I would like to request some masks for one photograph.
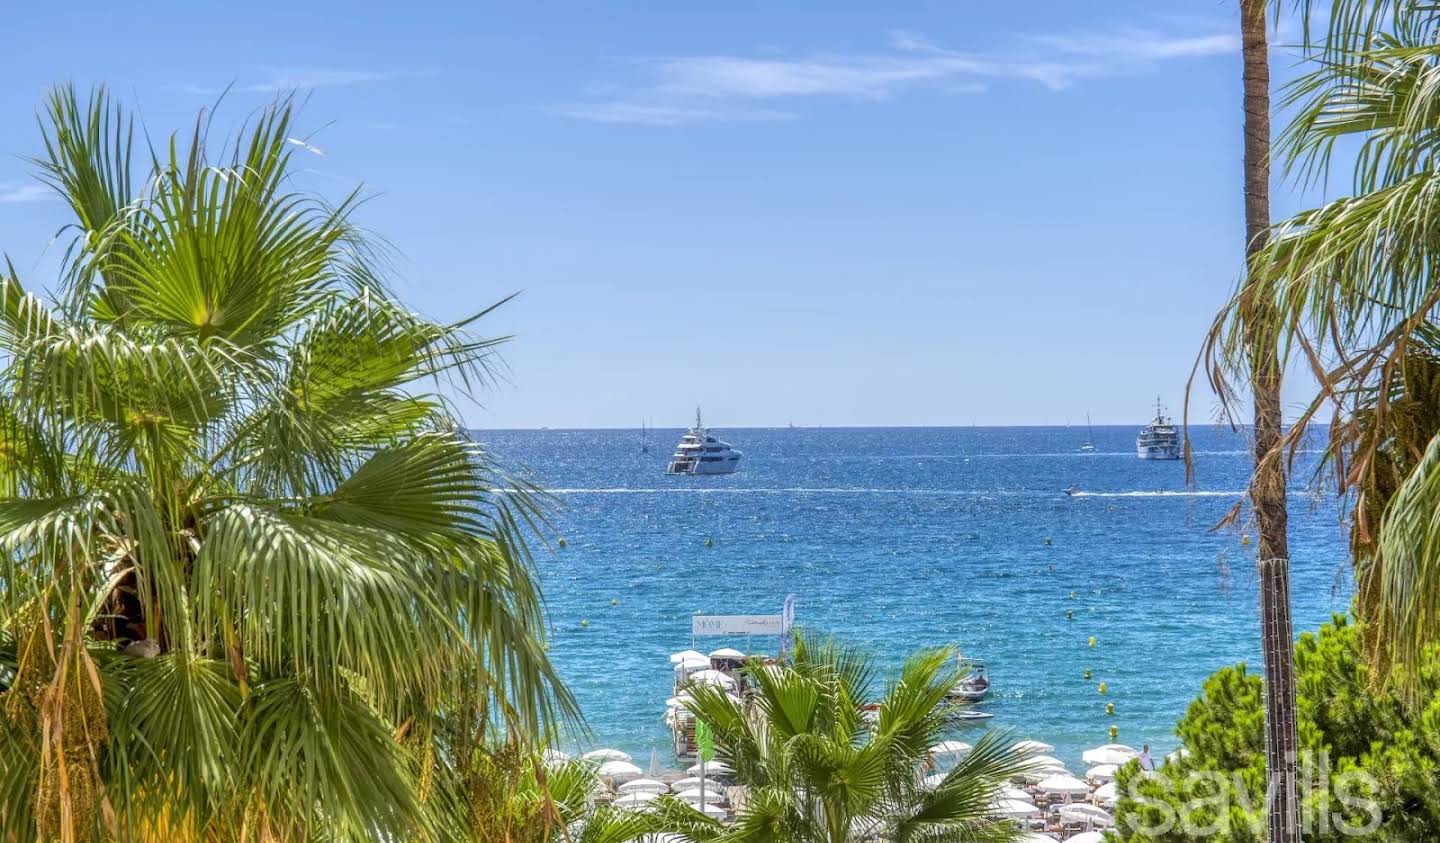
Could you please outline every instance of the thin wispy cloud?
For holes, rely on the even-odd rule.
[[[45,185],[36,183],[14,185],[10,184],[0,184],[0,204],[15,204],[48,201],[56,198],[52,189]]]
[[[1240,50],[1239,34],[1224,33],[1187,37],[1169,37],[1143,29],[1128,29],[1117,32],[1063,35],[1048,35],[1030,36],[1027,41],[1063,54],[1102,57],[1112,62],[1152,62],[1175,58],[1202,57],[1231,53]]]
[[[785,111],[765,109],[713,109],[619,101],[584,103],[555,107],[549,110],[566,116],[594,122],[627,123],[660,126],[672,126],[700,122],[729,122],[783,120],[795,119],[797,115]]]
[[[394,71],[306,67],[259,66],[255,70],[256,75],[263,78],[251,80],[237,80],[228,86],[215,86],[187,83],[176,85],[179,90],[199,95],[214,96],[228,90],[233,92],[274,94],[297,90],[309,90],[342,87],[393,80],[405,74]]]
[[[793,108],[773,109],[762,105],[805,98],[842,98],[879,102],[913,89],[926,88],[946,93],[984,93],[997,79],[1030,82],[1058,92],[1085,79],[1145,72],[1163,62],[1231,53],[1238,49],[1238,38],[1224,31],[1180,35],[1129,27],[1105,31],[1024,36],[1006,53],[969,52],[947,48],[924,34],[900,30],[889,32],[888,49],[871,53],[786,56],[697,55],[660,58],[641,62],[645,79],[607,98],[560,105],[548,110],[582,120],[670,126],[704,121],[794,118]]]

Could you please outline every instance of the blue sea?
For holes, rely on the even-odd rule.
[[[1095,428],[1096,454],[1078,451],[1086,429],[1051,427],[732,429],[718,434],[745,454],[739,474],[720,477],[666,477],[662,471],[682,430],[572,430],[479,431],[475,434],[509,466],[518,467],[553,493],[553,535],[566,541],[537,554],[553,630],[551,655],[582,706],[590,733],[573,744],[622,748],[644,763],[654,749],[667,767],[675,763],[662,717],[671,688],[670,653],[691,647],[706,652],[725,645],[773,653],[776,640],[691,639],[691,614],[778,614],[786,595],[795,595],[797,626],[863,646],[891,670],[914,648],[951,644],[989,664],[993,694],[981,707],[995,716],[987,725],[1057,745],[1057,755],[1073,765],[1117,725],[1121,742],[1165,752],[1177,745],[1172,730],[1208,673],[1237,661],[1260,664],[1255,576],[1247,528],[1211,530],[1241,496],[1250,464],[1243,435],[1208,426],[1191,430],[1197,453],[1196,477],[1188,486],[1182,462],[1143,462],[1134,455],[1135,426]],[[1340,510],[1306,467],[1293,478],[1291,497],[1292,596],[1297,634],[1347,609],[1352,588]],[[1061,491],[1074,483],[1083,491],[1071,498]]]

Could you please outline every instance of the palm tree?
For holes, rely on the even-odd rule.
[[[133,123],[101,90],[85,101],[61,87],[45,103],[40,174],[75,214],[59,293],[48,300],[26,290],[12,268],[0,278],[0,840],[446,840],[464,826],[466,792],[456,762],[484,740],[542,735],[575,710],[545,655],[540,595],[522,537],[535,518],[533,491],[509,482],[482,448],[465,437],[439,389],[466,391],[486,383],[497,341],[470,336],[471,319],[445,325],[411,313],[387,294],[378,253],[351,220],[356,195],[333,206],[291,188],[292,113],[288,99],[262,111],[225,147],[212,155],[203,118],[190,136],[133,155]]]
[[[1298,444],[1306,423],[1328,406],[1336,410],[1326,459],[1352,503],[1352,535],[1358,586],[1357,611],[1366,621],[1378,673],[1407,681],[1425,647],[1440,638],[1440,573],[1430,525],[1440,503],[1433,495],[1435,414],[1425,399],[1432,394],[1440,345],[1433,318],[1440,294],[1434,275],[1440,181],[1435,169],[1440,123],[1440,7],[1393,0],[1370,3],[1336,0],[1322,60],[1290,86],[1285,105],[1295,114],[1279,147],[1289,167],[1307,181],[1326,176],[1337,144],[1358,148],[1351,194],[1281,222],[1256,260],[1250,294],[1267,302],[1269,324],[1282,335],[1284,348],[1305,360],[1322,388],[1277,450]],[[1218,359],[1234,360],[1242,346],[1238,297],[1217,323],[1214,344]]]
[[[869,659],[832,641],[817,643],[797,634],[792,660],[780,665],[753,665],[746,670],[754,690],[752,712],[715,686],[694,687],[690,709],[710,726],[718,754],[748,791],[743,808],[729,829],[709,835],[724,841],[772,841],[776,843],[843,843],[862,840],[909,841],[985,841],[1010,839],[1015,825],[988,816],[1001,786],[1025,766],[1000,733],[985,734],[970,753],[938,781],[923,778],[930,750],[954,723],[955,710],[946,697],[963,674],[951,649],[922,650],[908,659],[897,678],[876,701],[872,696],[876,668]],[[703,840],[703,829],[691,827],[686,834]],[[865,715],[872,703],[876,716],[872,724]]]
[[[594,805],[594,797],[601,784],[593,764],[579,760],[545,764],[534,750],[510,745],[478,751],[468,768],[466,776],[470,810],[467,840],[477,843],[627,843],[675,826],[677,816],[684,824],[687,807],[668,796],[639,810]],[[714,824],[701,816],[701,822]]]
[[[1256,292],[1254,259],[1264,248],[1269,228],[1270,131],[1269,56],[1265,0],[1241,0],[1244,107],[1244,179],[1247,279],[1242,286],[1237,305],[1253,402],[1254,466],[1249,492],[1257,526],[1262,646],[1266,687],[1266,745],[1270,800],[1270,841],[1299,842],[1295,696],[1289,582],[1287,493],[1285,471],[1278,448],[1283,426],[1281,391],[1283,371],[1277,347],[1278,336],[1269,302]]]

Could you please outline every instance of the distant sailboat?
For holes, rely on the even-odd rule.
[[[648,428],[646,423],[642,419],[641,438],[641,453],[649,453],[648,434]]]
[[[1096,451],[1096,447],[1094,443],[1093,428],[1090,419],[1090,415],[1087,410],[1086,419],[1087,417],[1087,426],[1088,438],[1080,447],[1080,451],[1088,453]]]

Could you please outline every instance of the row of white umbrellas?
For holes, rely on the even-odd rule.
[[[689,660],[700,660],[719,659],[742,660],[746,658],[745,654],[733,648],[721,648],[711,652],[708,656],[692,649],[678,652],[670,655],[670,663],[677,664]]]

